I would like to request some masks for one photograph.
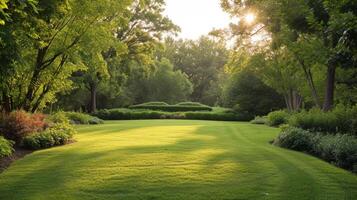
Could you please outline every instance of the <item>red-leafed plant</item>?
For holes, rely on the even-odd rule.
[[[43,114],[31,114],[27,113],[24,111],[14,111],[7,116],[5,117],[4,122],[3,132],[6,138],[14,141],[17,143],[21,143],[22,139],[27,136],[32,134],[33,133],[45,130],[47,126],[47,124],[45,121],[45,115]]]

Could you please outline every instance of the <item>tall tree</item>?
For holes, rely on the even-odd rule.
[[[215,94],[213,98],[207,91],[215,91],[211,88],[215,88],[218,84],[218,79],[220,74],[223,73],[224,66],[228,57],[228,51],[224,43],[217,41],[207,36],[204,36],[196,41],[190,40],[182,40],[176,41],[170,38],[166,39],[165,43],[166,47],[159,57],[166,57],[172,62],[175,68],[181,70],[187,74],[194,87],[193,92],[191,96],[191,100],[213,105],[216,103],[220,95],[219,93]]]

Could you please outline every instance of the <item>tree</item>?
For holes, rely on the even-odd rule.
[[[224,89],[224,101],[226,102],[226,106],[233,107],[235,108],[235,110],[242,114],[243,113],[251,118],[258,115],[265,115],[273,110],[282,108],[284,103],[282,97],[278,94],[271,88],[266,85],[251,71],[246,69],[238,72],[234,72],[226,85]]]
[[[43,1],[38,2],[38,12],[33,12],[17,21],[6,24],[1,29],[6,33],[6,37],[12,37],[13,44],[9,44],[8,47],[14,49],[9,53],[12,55],[19,55],[15,59],[8,62],[6,68],[14,69],[1,84],[6,89],[2,99],[3,104],[11,104],[11,106],[3,106],[9,109],[22,109],[33,112],[44,107],[46,103],[55,101],[55,95],[60,92],[70,89],[72,83],[68,78],[74,72],[86,67],[79,58],[78,51],[84,47],[80,47],[84,37],[91,32],[100,33],[112,37],[112,25],[121,20],[122,11],[128,6],[129,1],[121,1],[121,2],[109,0],[101,1],[87,1],[61,0]],[[8,52],[2,51],[2,55],[6,56]],[[15,76],[22,77],[18,79],[14,79]],[[13,2],[9,2],[10,8]]]
[[[159,53],[159,57],[166,57],[172,62],[175,68],[181,70],[187,74],[194,87],[194,90],[191,96],[191,100],[201,102],[206,104],[213,105],[219,100],[220,93],[211,94],[208,91],[214,92],[218,84],[219,74],[223,73],[223,69],[228,57],[228,51],[225,46],[225,44],[207,36],[204,36],[196,41],[188,40],[182,40],[176,41],[170,38],[166,39],[164,52]]]
[[[232,25],[232,35],[239,35],[239,38],[245,38],[262,30],[267,31],[272,34],[272,48],[276,48],[277,46],[286,45],[290,48],[285,42],[298,42],[302,40],[307,42],[318,41],[321,45],[314,47],[320,47],[326,53],[326,57],[318,62],[321,65],[325,65],[327,70],[325,74],[326,78],[323,107],[326,111],[331,109],[334,103],[335,79],[336,69],[339,67],[356,67],[354,55],[356,50],[356,9],[357,5],[356,1],[349,0],[343,1],[336,1],[330,0],[320,1],[310,0],[306,1],[302,0],[290,0],[282,1],[272,0],[262,1],[248,0],[244,1],[222,0],[222,7],[231,14],[241,16],[248,12],[254,12],[258,16],[255,23],[248,27],[242,23],[237,26]],[[310,49],[301,48],[295,55],[303,70],[306,77],[315,102],[319,107],[319,98],[315,89],[309,65],[310,63],[306,61],[304,57],[300,57],[299,54],[310,54],[310,59],[315,52]]]
[[[191,82],[189,80],[187,75],[179,70],[175,70],[173,66],[169,60],[163,58],[161,61],[157,61],[152,72],[148,72],[146,76],[142,76],[143,73],[138,73],[137,76],[133,76],[129,82],[127,91],[131,92],[129,95],[133,99],[133,103],[142,103],[150,101],[164,101],[170,103],[175,103],[187,100],[189,96],[193,90]],[[142,67],[138,67],[139,69]]]

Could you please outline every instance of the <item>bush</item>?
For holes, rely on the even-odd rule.
[[[267,117],[266,116],[260,117],[262,116],[257,116],[252,120],[251,119],[250,123],[255,124],[267,124]]]
[[[124,120],[147,119],[189,119],[206,120],[229,121],[235,121],[246,120],[246,116],[237,114],[232,112],[165,112],[161,111],[143,110],[118,109],[111,109],[109,110],[105,109],[99,111],[94,114],[102,119],[109,120]]]
[[[335,134],[337,135],[328,134],[314,133],[309,131],[294,127],[288,128],[282,131],[280,135],[275,139],[274,144],[282,147],[294,150],[306,152],[312,154],[325,160],[339,167],[357,172],[357,139],[355,136],[344,134]]]
[[[104,122],[104,121],[98,118],[84,113],[72,112],[65,112],[65,116],[68,117],[68,118],[72,124],[103,124]]]
[[[66,116],[65,112],[59,112],[52,114],[47,117],[46,119],[49,124],[69,124],[70,122],[69,118]]]
[[[5,139],[4,137],[0,136],[0,158],[4,157],[9,156],[12,154],[13,150],[12,145],[13,147],[13,142]]]
[[[63,145],[69,143],[72,138],[75,132],[73,128],[71,126],[60,124],[56,124],[55,126],[48,129],[42,132],[32,134],[32,135],[25,137],[23,141],[23,145],[25,148],[34,149],[34,150],[39,149],[49,148],[55,146]]]
[[[207,106],[188,106],[170,105],[157,106],[155,105],[136,105],[128,107],[131,109],[141,109],[154,110],[170,112],[180,112],[197,111],[212,111],[212,108]]]
[[[310,153],[314,151],[315,135],[310,132],[299,128],[291,127],[293,128],[288,128],[281,132],[278,137],[274,140],[274,145],[294,150],[306,152]]]
[[[145,106],[163,106],[170,105],[168,103],[164,102],[149,102],[141,104],[138,105]]]
[[[309,111],[304,111],[296,114],[292,116],[289,122],[290,125],[304,129],[318,132],[331,133],[343,133],[352,134],[357,136],[357,106],[351,108],[347,108],[343,106],[337,106],[333,111],[329,112],[324,112],[319,109],[312,109]]]
[[[267,124],[271,126],[277,126],[288,123],[289,117],[290,119],[290,114],[288,112],[281,110],[277,111],[275,111],[268,114],[267,117]]]
[[[30,114],[23,111],[14,111],[4,118],[4,126],[2,131],[4,132],[4,136],[8,139],[15,141],[17,143],[21,143],[22,139],[27,136],[34,132],[37,132],[42,131],[48,127],[48,125],[45,121],[45,115],[41,114]]]
[[[206,105],[202,104],[198,102],[181,102],[175,105],[178,106],[192,106],[205,107],[209,107]]]

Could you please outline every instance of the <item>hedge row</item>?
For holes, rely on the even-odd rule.
[[[177,105],[144,105],[140,104],[142,105],[135,105],[128,107],[131,109],[141,109],[154,110],[170,112],[180,112],[197,111],[212,111],[212,108],[208,106],[195,106]]]
[[[316,156],[333,164],[337,166],[357,173],[357,138],[351,135],[345,134],[324,134],[311,132],[300,128],[290,127],[282,131],[279,136],[275,139],[274,144],[282,147],[294,150],[299,151],[305,152]]]
[[[238,114],[231,112],[169,112],[149,110],[141,110],[119,109],[105,109],[97,112],[94,115],[102,119],[107,120],[128,120],[151,119],[186,119],[205,120],[228,121],[243,121],[250,120],[245,117]]]

